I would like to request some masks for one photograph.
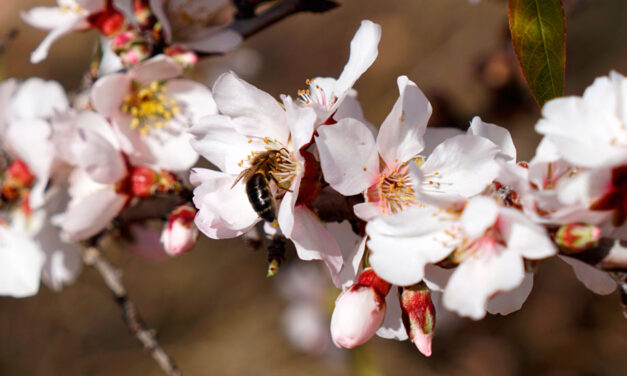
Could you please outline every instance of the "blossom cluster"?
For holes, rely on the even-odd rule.
[[[199,231],[213,239],[234,238],[261,229],[268,239],[290,239],[300,260],[323,260],[336,287],[342,288],[331,321],[331,335],[336,346],[350,348],[365,343],[374,335],[401,340],[411,339],[423,354],[430,356],[436,314],[431,294],[440,295],[443,308],[476,320],[489,313],[508,314],[520,308],[532,289],[534,261],[593,247],[601,237],[627,241],[624,173],[627,160],[626,78],[615,72],[596,80],[581,97],[558,98],[547,103],[535,130],[545,136],[531,162],[517,161],[515,145],[508,130],[475,117],[468,128],[427,127],[433,108],[420,88],[406,76],[397,77],[398,99],[377,128],[364,117],[353,85],[377,59],[381,27],[364,20],[350,43],[350,56],[339,77],[312,77],[295,97],[283,94],[280,101],[230,72],[220,75],[211,88],[182,76],[197,61],[197,53],[224,52],[234,48],[243,37],[227,27],[234,13],[228,2],[198,2],[197,12],[212,11],[216,25],[200,25],[183,18],[176,1],[60,0],[58,7],[33,8],[22,17],[33,26],[52,30],[32,55],[32,62],[44,60],[53,41],[70,31],[94,28],[103,33],[102,58],[91,86],[69,98],[58,83],[32,78],[20,83],[9,79],[0,85],[0,135],[5,153],[1,188],[3,205],[0,232],[0,294],[21,297],[36,294],[41,279],[54,290],[74,280],[81,264],[79,247],[91,244],[103,234],[119,232],[130,239],[129,249],[149,257],[181,254],[194,246]],[[602,295],[612,292],[616,283],[605,273],[569,257],[564,257],[587,287]],[[158,230],[140,212],[161,205],[159,197],[172,196]],[[212,168],[194,168],[200,155],[212,164]],[[271,266],[277,267],[283,255],[272,255]]]

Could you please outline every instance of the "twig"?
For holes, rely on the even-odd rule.
[[[334,1],[322,0],[285,0],[256,16],[251,18],[237,18],[229,28],[238,32],[245,38],[249,37],[285,18],[296,13],[309,11],[318,13],[328,11],[340,5]]]
[[[83,260],[85,264],[97,270],[100,274],[108,288],[112,293],[116,302],[119,306],[124,320],[129,330],[146,349],[148,349],[151,355],[166,375],[175,376],[183,375],[174,362],[174,361],[159,344],[155,337],[155,331],[146,327],[137,310],[134,304],[129,298],[120,277],[120,272],[105,259],[97,248],[90,247],[83,250]]]

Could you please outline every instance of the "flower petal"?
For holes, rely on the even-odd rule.
[[[347,197],[363,192],[373,183],[379,170],[379,161],[374,138],[365,125],[354,119],[344,119],[335,124],[318,127],[316,141],[320,157],[321,166],[325,180],[336,190]]]
[[[469,200],[464,209],[461,219],[462,228],[465,234],[472,238],[478,238],[482,236],[488,228],[494,225],[497,220],[499,212],[499,207],[493,199],[487,197],[479,196]]]
[[[0,295],[6,295],[18,298],[31,296],[36,294],[39,289],[41,272],[44,262],[44,254],[31,239],[24,235],[4,226],[0,226]]]
[[[424,143],[423,136],[432,112],[430,103],[419,88],[405,76],[400,76],[397,80],[400,95],[393,108],[382,124],[377,139],[377,146],[380,154],[389,167],[393,167],[414,157],[424,149]]]
[[[183,73],[183,68],[171,57],[164,55],[158,55],[137,65],[129,70],[128,75],[142,86],[146,86],[155,81],[160,81],[180,77]]]
[[[509,250],[514,250],[521,255],[529,259],[540,259],[549,257],[556,254],[557,250],[544,227],[532,222],[529,218],[519,211],[515,209],[507,208],[501,208],[498,226]]]
[[[381,327],[377,330],[376,334],[380,337],[388,339],[393,339],[403,341],[408,339],[408,335],[402,320],[402,313],[399,301],[398,288],[392,287],[386,297],[386,309],[384,321]]]
[[[210,53],[221,53],[228,52],[232,50],[242,43],[243,39],[242,35],[234,30],[228,29],[224,29],[215,31],[206,36],[189,41],[181,44],[190,49],[196,51]]]
[[[587,288],[597,294],[602,295],[607,295],[612,293],[616,289],[617,285],[615,281],[610,277],[608,273],[597,269],[589,265],[574,258],[559,255],[560,258],[571,266],[578,280],[582,282],[585,286]]]
[[[500,155],[507,161],[516,161],[516,149],[511,136],[508,130],[497,125],[483,122],[480,117],[475,116],[471,122],[471,124],[468,130],[468,134],[483,137],[488,139],[497,145],[500,149]]]
[[[113,187],[102,186],[103,188],[82,196],[72,198],[64,215],[62,221],[62,228],[69,239],[75,241],[84,240],[96,234],[105,228],[111,221],[122,209],[126,204],[128,196],[117,193]]]
[[[520,310],[530,293],[533,287],[533,273],[525,273],[525,276],[521,284],[517,287],[510,291],[498,293],[498,294],[488,301],[487,307],[487,311],[492,314],[508,315],[516,311]]]

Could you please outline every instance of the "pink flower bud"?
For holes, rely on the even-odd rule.
[[[18,159],[12,162],[9,166],[6,172],[6,177],[3,183],[2,181],[1,193],[3,199],[9,201],[14,201],[21,197],[23,193],[28,192],[28,190],[32,185],[35,178],[26,163]]]
[[[130,178],[130,189],[132,194],[136,196],[141,198],[148,197],[154,194],[158,187],[159,175],[149,167],[142,166],[138,166],[133,168]]]
[[[119,33],[113,40],[112,44],[114,49],[123,48],[127,47],[136,37],[135,33],[131,31],[127,31],[125,32]]]
[[[386,307],[384,298],[372,287],[368,286],[354,285],[344,292],[337,298],[331,320],[331,333],[334,344],[339,347],[348,348],[353,348],[367,342],[375,333],[382,324],[384,319]]]
[[[404,324],[410,338],[421,353],[428,357],[432,355],[432,345],[433,333],[435,326],[435,310],[431,298],[429,289],[421,282],[420,284],[410,287],[403,288],[400,299],[403,313]]]
[[[569,223],[560,227],[556,233],[555,237],[555,241],[560,248],[568,253],[576,253],[590,248],[595,246],[599,240],[601,235],[601,230],[596,226],[584,223]]]
[[[194,218],[196,214],[196,209],[190,204],[186,204],[178,207],[171,213],[165,226],[161,234],[161,241],[167,253],[171,256],[176,256],[190,250],[196,243],[198,236],[198,230],[194,223]]]
[[[165,54],[171,57],[180,65],[185,69],[192,68],[198,61],[198,56],[194,52],[190,50],[185,47],[179,45],[175,45],[165,49]]]

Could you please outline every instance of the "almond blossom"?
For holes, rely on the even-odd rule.
[[[209,237],[219,239],[240,236],[261,220],[248,198],[245,179],[238,179],[241,173],[249,169],[257,156],[272,158],[273,167],[266,178],[276,202],[276,224],[282,233],[294,243],[299,256],[302,260],[323,259],[333,274],[338,274],[342,264],[342,257],[338,244],[323,224],[308,206],[319,190],[313,156],[300,148],[309,144],[312,138],[316,116],[312,109],[301,108],[287,96],[283,98],[284,109],[273,97],[240,79],[233,73],[225,73],[214,83],[213,94],[221,115],[206,116],[190,130],[196,139],[192,142],[195,149],[221,171],[193,168],[190,180],[196,187],[194,191],[194,204],[199,210],[194,221],[199,229]]]
[[[198,52],[211,53],[226,52],[232,50],[242,42],[243,38],[237,31],[227,28],[232,21],[236,10],[231,1],[227,0],[150,0],[148,5],[163,28],[165,43],[170,44],[177,44]]]
[[[50,31],[38,47],[31,53],[31,63],[39,63],[46,58],[52,44],[63,36],[73,31],[85,30],[91,27],[97,27],[106,35],[110,35],[121,29],[124,22],[124,16],[115,8],[128,6],[132,0],[57,0],[57,7],[42,6],[33,8],[21,14],[22,19],[31,26]]]
[[[189,143],[192,137],[187,131],[191,125],[197,123],[202,116],[215,114],[217,110],[210,91],[203,85],[194,81],[179,78],[182,74],[182,67],[169,57],[160,55],[131,68],[127,72],[108,75],[98,80],[92,88],[91,97],[92,104],[97,111],[111,121],[120,143],[120,149],[127,154],[132,164],[150,165],[154,168],[176,171],[185,171],[196,163],[198,155]]]
[[[299,91],[299,100],[306,106],[313,107],[319,119],[318,125],[324,123],[339,110],[348,95],[350,102],[355,103],[351,98],[352,87],[359,78],[374,62],[378,54],[378,46],[381,36],[381,26],[368,20],[363,20],[359,28],[355,34],[350,44],[350,53],[348,61],[340,75],[337,79],[329,77],[317,77],[306,81],[309,89]]]

